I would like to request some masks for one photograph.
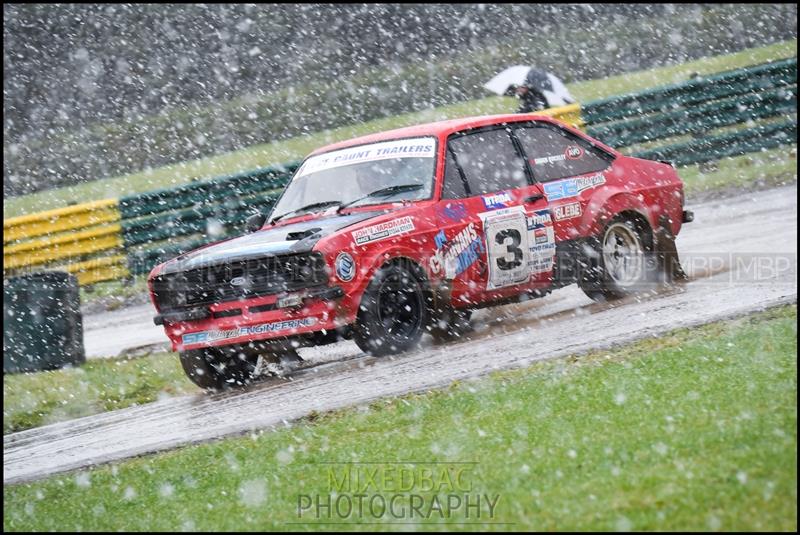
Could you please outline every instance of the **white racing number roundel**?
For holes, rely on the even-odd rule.
[[[523,207],[517,206],[511,208],[480,214],[483,224],[488,254],[489,274],[487,289],[493,289],[522,283],[528,280],[530,274],[529,263],[530,252],[527,220]]]

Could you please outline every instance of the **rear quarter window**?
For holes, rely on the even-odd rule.
[[[541,126],[515,128],[515,133],[526,155],[535,179],[541,182],[545,182],[604,170],[610,166],[612,158],[585,141],[557,127]]]

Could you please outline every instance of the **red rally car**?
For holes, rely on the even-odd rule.
[[[362,137],[321,148],[306,158],[268,214],[257,214],[248,220],[249,234],[197,249],[155,267],[148,278],[151,295],[158,312],[154,322],[163,325],[189,377],[204,389],[244,383],[261,372],[267,363],[298,360],[297,348],[352,338],[364,352],[380,356],[414,348],[426,331],[441,340],[458,336],[468,328],[471,310],[545,295],[554,289],[575,282],[595,300],[617,298],[682,275],[674,242],[683,222],[691,221],[692,214],[684,209],[683,185],[671,164],[628,157],[573,128],[544,116],[517,114],[458,119],[410,127]]]

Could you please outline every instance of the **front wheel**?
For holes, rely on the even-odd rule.
[[[259,376],[262,372],[256,367],[259,361],[257,356],[239,346],[205,348],[186,351],[179,354],[182,366],[188,378],[199,387],[209,390],[218,390],[246,386]],[[294,349],[279,352],[270,352],[262,354],[263,359],[280,365],[301,360]]]
[[[579,285],[587,296],[597,301],[617,299],[640,292],[646,288],[652,277],[653,269],[653,259],[646,229],[629,219],[615,219],[609,223],[600,239],[595,238],[589,247],[590,250],[584,271],[579,279]]]
[[[354,341],[364,352],[377,356],[383,356],[403,352],[415,347],[419,342],[427,322],[427,310],[423,282],[413,273],[398,263],[394,263],[380,269],[367,287],[361,302],[354,330]]]

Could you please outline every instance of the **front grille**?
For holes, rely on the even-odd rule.
[[[328,278],[324,260],[320,253],[281,256],[253,259],[158,276],[152,280],[155,299],[162,311],[179,309],[273,294],[313,287],[326,283]]]

